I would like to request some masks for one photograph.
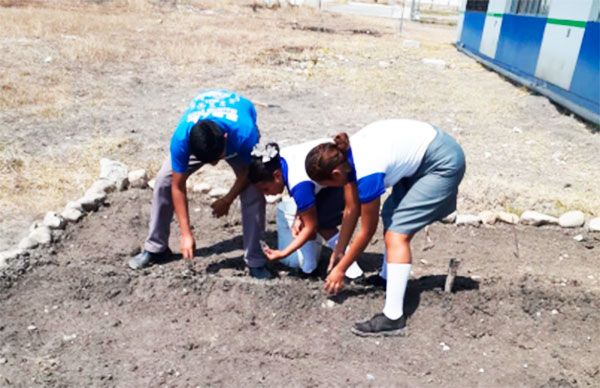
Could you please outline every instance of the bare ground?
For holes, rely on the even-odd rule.
[[[0,275],[0,357],[7,359],[0,367],[0,383],[17,386],[107,386],[286,385],[301,386],[334,385],[415,386],[537,386],[554,387],[597,386],[600,371],[598,325],[600,317],[598,260],[599,240],[589,236],[585,244],[573,241],[570,232],[551,227],[538,229],[507,226],[480,228],[433,225],[428,238],[421,232],[414,243],[415,263],[406,303],[410,333],[405,338],[363,339],[350,334],[349,325],[380,310],[384,292],[374,281],[384,245],[379,237],[360,260],[368,272],[368,282],[351,285],[329,305],[322,289],[322,275],[308,279],[280,270],[278,279],[261,284],[246,277],[242,260],[239,216],[216,221],[204,210],[192,212],[193,223],[212,233],[202,233],[196,259],[191,266],[177,259],[137,272],[126,269],[126,259],[136,251],[146,232],[151,192],[136,190],[111,195],[109,205],[67,230],[60,243],[51,248],[35,251]],[[442,293],[448,257],[459,257],[462,263],[453,294]],[[205,210],[209,199],[195,195],[191,205]],[[275,241],[274,225],[270,223],[267,240]],[[272,220],[274,206],[268,208]]]

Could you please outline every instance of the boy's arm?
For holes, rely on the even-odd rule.
[[[182,236],[180,243],[180,248],[184,259],[191,259],[194,257],[195,243],[191,229],[189,219],[188,205],[186,188],[187,174],[173,172],[172,183],[172,195],[174,207]]]
[[[338,241],[331,256],[328,271],[330,271],[334,267],[338,260],[342,258],[350,241],[357,224],[358,219],[360,215],[361,207],[356,186],[354,182],[348,182],[344,187],[344,193],[345,207],[343,212],[342,221],[340,229]]]
[[[213,215],[218,218],[224,215],[228,214],[229,209],[234,200],[247,188],[249,184],[248,175],[248,167],[243,167],[236,171],[236,179],[233,185],[227,194],[221,198],[212,203],[211,206],[213,210]]]
[[[376,231],[379,219],[380,199],[379,197],[368,203],[361,205],[361,216],[360,214],[361,223],[360,228],[350,246],[338,264],[332,269],[327,278],[325,284],[325,289],[331,293],[338,293],[344,286],[343,279],[345,272],[348,268],[358,257],[365,249]]]

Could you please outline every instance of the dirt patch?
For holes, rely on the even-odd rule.
[[[437,224],[430,227],[429,242],[421,232],[414,241],[415,264],[406,299],[410,334],[405,338],[363,339],[350,334],[349,325],[378,311],[382,307],[384,292],[376,280],[383,240],[377,237],[360,260],[369,277],[363,282],[351,285],[329,305],[322,289],[323,267],[317,277],[301,277],[275,266],[280,277],[264,284],[247,278],[241,256],[241,227],[238,213],[217,221],[209,215],[207,197],[193,196],[190,208],[200,248],[191,266],[175,258],[137,273],[126,268],[126,259],[137,251],[146,233],[151,192],[134,190],[109,196],[110,205],[89,216],[79,224],[68,228],[58,245],[32,253],[0,276],[0,339],[1,379],[14,385],[81,386],[237,385],[241,384],[298,385],[477,386],[590,386],[597,381],[600,365],[596,356],[600,347],[596,324],[600,318],[600,288],[597,277],[599,241],[590,236],[588,248],[572,240],[570,234],[553,227],[537,229],[524,227],[462,228]],[[443,292],[448,257],[458,257],[463,260],[453,294]],[[275,224],[268,223],[267,241],[275,243]],[[274,206],[268,206],[268,220],[274,220]],[[176,229],[170,245],[177,248]]]
[[[446,130],[459,140],[467,155],[467,173],[460,189],[459,211],[475,212],[490,208],[518,212],[531,209],[558,215],[565,210],[576,209],[599,215],[598,175],[600,136],[592,135],[586,125],[561,112],[544,97],[536,96],[509,83],[454,49],[454,29],[407,22],[402,36],[397,35],[397,24],[386,20],[333,15],[303,7],[252,12],[249,2],[157,2],[122,0],[99,3],[24,1],[17,7],[0,7],[0,49],[7,54],[0,58],[0,66],[13,70],[0,74],[0,251],[13,246],[24,236],[29,225],[50,210],[57,211],[86,190],[98,174],[98,160],[103,157],[121,160],[133,168],[147,168],[151,173],[157,170],[165,155],[169,139],[183,109],[200,88],[227,87],[278,109],[258,107],[258,119],[263,139],[290,143],[331,135],[343,129],[351,134],[372,121],[393,117],[420,118]],[[448,65],[443,71],[430,68],[421,61],[426,58],[443,59]],[[404,48],[403,39],[419,40],[419,49]],[[336,33],[317,33],[303,27],[323,28]]]

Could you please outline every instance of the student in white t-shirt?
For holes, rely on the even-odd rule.
[[[262,149],[258,147],[252,152],[248,178],[262,192],[266,195],[274,195],[282,193],[286,187],[296,206],[296,217],[292,227],[293,239],[287,247],[277,251],[266,246],[263,250],[268,260],[280,260],[290,255],[304,245],[307,241],[316,239],[317,232],[327,241],[327,245],[333,250],[330,266],[334,263],[333,257],[342,255],[350,239],[355,225],[348,222],[356,222],[359,209],[358,201],[355,190],[350,187],[323,188],[308,177],[305,168],[305,161],[307,153],[317,145],[330,140],[326,138],[290,146],[280,150],[276,143],[269,143]],[[344,273],[350,278],[355,278],[363,274],[357,264],[353,263]],[[342,218],[347,221],[342,224]],[[341,230],[337,231],[341,223]]]
[[[338,293],[343,286],[343,272],[363,252],[376,230],[379,216],[381,197],[387,187],[393,187],[392,193],[385,201],[381,210],[387,256],[384,260],[382,274],[387,284],[385,306],[382,313],[376,315],[368,321],[356,323],[352,330],[355,334],[365,336],[378,336],[403,335],[407,317],[403,313],[404,296],[410,273],[412,260],[410,242],[415,233],[427,225],[443,218],[455,210],[458,188],[465,171],[465,157],[460,145],[446,133],[425,122],[398,119],[378,121],[367,126],[351,137],[344,133],[338,134],[333,141],[321,144],[309,151],[305,162],[307,174],[318,184],[328,187],[352,187],[357,189],[360,206],[360,228],[345,254],[334,267],[327,277],[325,287],[331,293]],[[356,220],[349,220],[348,225],[356,225]]]

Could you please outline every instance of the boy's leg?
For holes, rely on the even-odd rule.
[[[244,258],[249,268],[258,268],[263,267],[266,263],[266,259],[262,251],[260,244],[261,237],[263,238],[265,230],[265,219],[266,201],[264,195],[253,185],[249,185],[240,195],[243,231],[243,240]],[[238,157],[227,161],[236,173],[241,169],[243,165]]]
[[[171,190],[172,175],[171,160],[169,155],[164,162],[155,180],[149,227],[149,233],[144,244],[144,250],[139,254],[133,257],[128,264],[131,269],[139,269],[145,267],[161,255],[169,251],[168,243],[170,232],[170,226],[173,216],[174,211]],[[198,170],[203,164],[191,156],[187,173],[188,175]]]
[[[355,334],[362,336],[385,336],[404,335],[406,324],[406,317],[403,310],[404,298],[410,274],[412,260],[410,246],[410,242],[413,236],[412,234],[403,234],[390,231],[385,232],[385,238],[387,257],[387,267],[386,294],[385,305],[382,313],[376,315],[368,321],[356,323],[352,329]]]
[[[145,250],[152,253],[160,253],[168,250],[168,244],[170,233],[170,226],[173,218],[174,210],[171,187],[172,187],[172,174],[171,159],[169,155],[163,164],[155,180],[149,228],[149,233],[144,245]],[[199,169],[203,165],[193,156],[191,156],[186,174],[190,175]]]

